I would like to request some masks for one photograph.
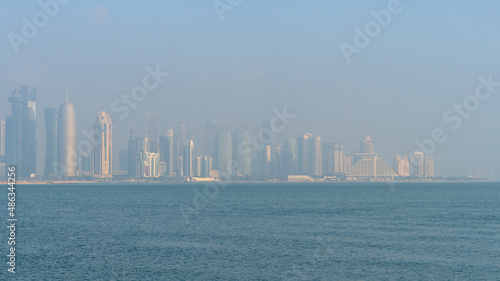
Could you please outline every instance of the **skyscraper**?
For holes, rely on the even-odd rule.
[[[176,157],[174,159],[180,159],[181,158],[178,158],[183,156],[184,148],[187,142],[188,138],[188,130],[186,124],[179,124],[179,126],[177,127],[174,135],[176,139],[175,145],[174,149],[175,149],[174,153],[176,153]],[[179,160],[177,160],[177,161],[174,165],[174,170],[182,171],[183,170],[183,166],[180,162]]]
[[[57,167],[58,177],[65,178],[76,176],[77,161],[76,140],[76,123],[74,106],[68,101],[68,97],[66,94],[66,101],[60,105],[58,113],[57,140]]]
[[[159,152],[158,143],[158,114],[156,113],[147,113],[147,136],[149,140],[150,144],[150,152],[157,153]]]
[[[166,163],[166,174],[163,176],[173,176],[174,166],[174,147],[173,130],[167,130],[166,132],[161,135],[160,136],[160,161],[164,163]]]
[[[215,152],[216,156],[215,163],[215,169],[219,171],[219,177],[230,177],[232,172],[232,164],[231,166],[232,158],[232,144],[231,131],[226,128],[219,128],[216,132],[216,136],[215,143],[216,141]]]
[[[36,100],[36,87],[29,92],[27,86],[22,86],[12,92],[12,95],[9,99],[12,109],[12,114],[6,117],[5,132],[5,157],[6,167],[14,164],[17,168],[17,174],[22,177],[29,177],[36,174],[36,149],[37,145],[36,132],[37,119]]]
[[[319,136],[314,136],[309,139],[308,145],[309,144],[308,152],[309,168],[309,174],[312,176],[320,176],[322,173],[322,169],[321,148],[321,140]]]
[[[147,136],[142,138],[135,138],[133,144],[135,146],[132,150],[137,151],[135,158],[136,172],[135,170],[134,177],[160,177],[160,159],[158,154],[149,152],[150,146],[149,139]]]
[[[345,157],[344,152],[344,148],[343,146],[339,144],[335,144],[334,149],[334,174],[339,175],[340,175],[344,174],[345,170],[344,163]]]
[[[186,144],[184,148],[183,163],[183,175],[186,177],[190,177],[194,176],[194,158],[193,160],[194,154],[194,145],[192,140],[187,140]]]
[[[233,146],[234,154],[234,160],[236,164],[238,169],[241,173],[242,176],[251,176],[251,149],[250,145],[249,132],[246,127],[241,127],[236,129],[234,135],[234,142]]]
[[[410,170],[411,176],[416,177],[424,177],[424,162],[425,158],[424,157],[424,153],[420,151],[414,151],[410,159]]]
[[[302,175],[306,175],[309,174],[309,139],[312,138],[312,134],[308,133],[306,134],[300,135],[297,140],[297,150],[298,174]]]
[[[432,156],[425,156],[424,169],[425,170],[424,175],[426,177],[434,177],[434,157]]]
[[[58,116],[58,109],[50,107],[44,109],[45,124],[46,132],[46,146],[45,159],[44,174],[44,178],[49,178],[57,176],[57,138]]]
[[[212,169],[212,157],[206,156],[205,155],[202,159],[201,173],[201,177],[210,177],[210,173]]]
[[[350,156],[344,156],[344,173],[349,173],[349,172],[352,168],[352,157]]]
[[[112,176],[112,121],[108,113],[102,111],[97,114],[95,121],[93,125],[93,139],[92,162],[92,172],[93,176],[102,177],[108,177]]]
[[[28,177],[36,174],[36,162],[37,140],[36,136],[37,120],[37,104],[36,100],[37,90],[38,89],[34,88],[30,91],[28,91],[28,87],[25,87],[23,91],[24,100],[23,113],[23,129],[22,133],[23,137],[22,148],[22,168],[23,166],[22,172],[25,177]]]
[[[410,166],[408,157],[406,155],[400,156],[401,155],[396,155],[394,162],[394,171],[398,176],[403,177],[409,177],[410,175]]]
[[[133,125],[130,131],[128,145],[128,176],[131,177],[136,177],[136,159],[138,151],[138,142],[136,138],[135,130],[135,126]]]
[[[265,179],[265,178],[269,178],[271,175],[271,171],[272,151],[272,146],[268,144],[266,145],[261,145],[259,153],[259,176]]]
[[[331,176],[335,175],[335,170],[334,166],[335,158],[335,144],[333,143],[324,143],[322,146],[322,158],[323,162],[322,169],[323,175],[327,176]]]
[[[194,176],[197,177],[201,177],[202,175],[202,169],[203,169],[202,165],[203,157],[201,156],[197,156],[196,159],[194,167],[195,173],[194,171]]]

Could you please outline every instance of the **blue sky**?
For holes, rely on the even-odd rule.
[[[255,133],[264,119],[271,117],[273,108],[285,106],[298,117],[277,137],[278,141],[305,132],[315,133],[327,141],[336,141],[345,145],[348,153],[356,151],[363,136],[369,133],[375,142],[375,149],[390,163],[396,153],[408,153],[415,148],[414,140],[428,138],[435,127],[444,128],[449,138],[435,150],[436,175],[488,174],[490,178],[500,179],[497,144],[500,140],[499,119],[500,91],[481,103],[459,129],[453,131],[442,116],[445,111],[474,93],[479,77],[491,75],[500,82],[500,42],[498,38],[500,1],[399,1],[402,8],[360,54],[352,55],[352,63],[347,63],[338,45],[342,42],[353,44],[355,27],[364,28],[373,18],[370,12],[385,9],[390,1],[244,1],[225,14],[221,21],[211,1],[180,1],[73,1],[61,6],[59,12],[15,53],[7,37],[10,32],[21,34],[22,16],[31,19],[41,8],[37,1],[2,1],[0,7],[0,118],[11,112],[7,98],[18,83],[38,87],[39,115],[39,162],[43,163],[44,138],[43,107],[60,105],[67,89],[76,108],[78,131],[88,128],[99,110],[109,111],[111,102],[141,83],[146,67],[158,65],[171,75],[123,121],[112,115],[115,127],[115,149],[126,148],[125,140],[132,123],[145,124],[145,112],[158,112],[161,131],[183,122],[188,124],[195,140],[195,146],[202,147],[203,126],[209,118],[231,126],[248,125]]]

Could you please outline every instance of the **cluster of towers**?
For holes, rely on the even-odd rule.
[[[415,151],[409,157],[397,155],[392,169],[375,152],[372,140],[368,135],[361,140],[359,152],[349,156],[345,155],[344,146],[331,142],[322,143],[321,137],[308,133],[287,139],[280,145],[275,145],[272,131],[266,121],[258,137],[251,136],[247,127],[230,128],[211,121],[206,123],[203,146],[196,146],[185,124],[181,124],[175,129],[169,129],[160,134],[158,128],[158,115],[154,113],[147,113],[146,136],[138,136],[133,125],[130,132],[127,149],[119,151],[120,166],[118,170],[123,171],[131,178],[146,178],[163,177],[180,179],[189,178],[210,178],[254,180],[265,180],[272,179],[287,180],[304,177],[311,178],[334,177],[352,180],[391,179],[395,177],[434,177],[434,160],[432,156],[427,156],[422,152]],[[90,175],[99,179],[113,176],[113,131],[112,120],[108,113],[102,111],[95,116],[90,141],[77,143],[75,113],[75,108],[67,99],[58,107],[45,108],[46,145],[44,179],[66,179],[81,175]],[[36,177],[36,150],[37,146],[36,131],[37,123],[36,88],[29,90],[27,86],[22,86],[13,91],[9,101],[12,106],[12,113],[6,117],[6,122],[0,119],[0,169],[6,170],[6,163],[17,166],[18,175],[24,178]],[[264,132],[269,132],[266,138]]]
[[[150,112],[147,116],[147,131],[144,137],[137,136],[135,126],[130,130],[128,149],[120,152],[121,170],[126,170],[130,177],[153,177],[188,178],[196,177],[201,178],[227,178],[233,176],[239,176],[243,177],[251,175],[250,158],[250,150],[248,149],[249,133],[245,127],[232,130],[214,123],[208,123],[205,137],[204,154],[196,154],[194,141],[190,136],[188,129],[185,124],[180,124],[175,130],[169,129],[158,136],[157,121],[157,115]]]
[[[424,153],[419,151],[414,151],[409,158],[407,155],[396,155],[394,162],[394,170],[397,175],[403,177],[423,177],[430,178],[434,177],[434,160],[433,156],[424,155]]]

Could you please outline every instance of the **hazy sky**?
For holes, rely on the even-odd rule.
[[[449,138],[435,150],[436,175],[486,175],[493,179],[500,179],[500,113],[500,87],[488,98],[480,102],[475,111],[454,131],[455,122],[445,122],[442,114],[473,95],[479,83],[478,77],[492,75],[493,81],[500,81],[500,41],[498,36],[500,1],[400,1],[401,13],[393,14],[391,20],[348,64],[339,46],[343,42],[354,45],[355,27],[361,28],[374,19],[370,12],[387,9],[389,0],[337,1],[256,1],[244,0],[220,18],[211,0],[178,1],[71,1],[60,8],[37,33],[24,44],[19,45],[17,55],[9,40],[9,32],[22,36],[23,16],[33,23],[33,15],[42,10],[37,1],[0,1],[0,118],[4,119],[11,110],[7,98],[18,84],[38,87],[39,126],[38,173],[42,174],[45,145],[44,107],[57,106],[63,101],[67,89],[77,114],[77,133],[89,128],[98,110],[110,110],[113,101],[142,83],[148,65],[171,74],[122,121],[113,112],[115,157],[125,147],[132,122],[136,123],[140,134],[145,133],[145,113],[158,111],[160,132],[184,121],[195,138],[195,147],[202,147],[203,128],[208,119],[232,126],[247,125],[255,135],[264,119],[271,117],[273,108],[287,106],[288,111],[297,115],[285,131],[276,136],[279,141],[302,132],[310,132],[321,136],[323,141],[336,141],[345,145],[346,153],[357,151],[363,135],[370,135],[374,141],[375,149],[390,164],[396,153],[408,153],[416,147],[413,141],[430,137],[434,128],[442,128]]]

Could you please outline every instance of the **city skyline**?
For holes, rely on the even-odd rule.
[[[158,113],[146,113],[146,133],[143,137],[137,134],[133,123],[129,136],[127,150],[120,149],[118,162],[120,169],[113,169],[113,130],[112,119],[106,111],[98,112],[93,123],[90,138],[91,152],[81,149],[85,143],[76,139],[75,107],[69,101],[67,93],[66,100],[58,108],[48,107],[43,110],[46,127],[45,167],[43,173],[43,179],[67,179],[72,177],[90,175],[96,178],[109,177],[126,174],[130,178],[144,178],[167,177],[176,179],[199,177],[227,179],[232,178],[265,180],[270,179],[290,180],[296,176],[308,176],[313,178],[328,177],[351,180],[390,179],[397,177],[434,178],[434,157],[414,150],[409,157],[404,154],[396,154],[392,168],[375,152],[373,140],[367,135],[361,141],[358,152],[346,157],[343,144],[331,142],[322,142],[321,137],[310,133],[301,134],[294,138],[289,138],[279,145],[274,136],[280,131],[276,117],[262,123],[262,127],[257,138],[253,137],[245,126],[231,128],[209,120],[205,126],[205,134],[202,143],[203,150],[197,150],[188,126],[182,122],[175,130],[169,129],[158,135]],[[9,100],[12,104],[12,115],[8,115],[6,126],[2,121],[0,135],[0,149],[6,146],[10,149],[4,159],[2,154],[1,162],[15,164],[27,171],[21,176],[42,179],[27,163],[26,151],[36,150],[36,87],[29,93],[26,85],[13,91]],[[282,126],[288,122],[278,111],[277,115],[281,118]],[[9,134],[10,138],[6,140],[3,126]],[[15,124],[19,124],[19,130],[13,131]],[[14,159],[14,151],[22,151]]]
[[[128,133],[133,123],[140,125],[136,130],[141,136],[147,133],[146,113],[158,112],[157,135],[182,123],[187,125],[197,148],[202,148],[206,121],[213,119],[232,128],[246,125],[251,135],[258,134],[262,121],[272,117],[272,109],[285,107],[298,117],[275,139],[280,143],[301,133],[309,132],[321,137],[323,142],[342,143],[349,155],[356,152],[360,136],[369,135],[376,141],[378,154],[391,164],[396,152],[408,155],[417,148],[414,141],[430,139],[435,128],[442,128],[447,137],[445,142],[437,144],[433,152],[436,159],[436,174],[447,176],[460,175],[476,175],[498,180],[499,164],[491,156],[500,137],[495,110],[500,104],[499,96],[494,93],[475,110],[470,97],[481,84],[481,95],[487,87],[480,81],[499,81],[500,74],[496,65],[500,41],[490,36],[495,32],[499,3],[488,0],[489,10],[464,2],[442,1],[431,6],[419,2],[401,1],[401,12],[392,16],[390,22],[362,48],[356,47],[355,38],[375,19],[373,15],[387,8],[387,1],[361,1],[356,4],[321,1],[314,5],[307,3],[274,2],[264,7],[256,3],[245,3],[225,14],[223,22],[211,3],[184,3],[164,2],[125,5],[109,2],[87,1],[83,3],[71,2],[60,6],[58,13],[25,44],[20,45],[16,54],[6,35],[0,44],[5,51],[0,56],[3,62],[0,72],[0,116],[10,115],[10,104],[5,102],[18,84],[37,86],[38,130],[37,171],[43,171],[46,136],[41,109],[58,105],[68,89],[72,103],[76,105],[77,140],[86,139],[95,114],[100,111],[108,111],[116,127],[114,147],[127,148]],[[22,36],[23,16],[31,21],[35,12],[44,10],[35,2],[5,4],[4,20],[9,23],[0,28],[3,34],[15,33]],[[139,86],[145,87],[147,96],[130,100],[130,106],[121,99]],[[361,50],[347,62],[340,46],[343,42]]]
[[[135,177],[148,174],[152,177],[165,176],[200,177],[208,160],[212,162],[211,152],[215,157],[214,170],[220,170],[219,165],[226,166],[231,163],[241,169],[237,175],[226,170],[229,176],[243,176],[265,179],[283,179],[286,175],[331,176],[345,175],[347,178],[362,179],[362,174],[377,176],[377,172],[367,172],[366,168],[356,168],[362,161],[374,157],[371,161],[380,162],[381,170],[389,172],[384,176],[393,177],[399,176],[410,177],[431,178],[435,176],[433,155],[427,155],[421,151],[413,151],[409,154],[396,152],[391,168],[374,152],[373,143],[369,136],[365,136],[361,143],[358,153],[345,154],[344,145],[334,142],[322,142],[320,137],[310,133],[300,134],[296,139],[290,138],[279,144],[274,139],[267,145],[260,149],[250,148],[250,133],[245,125],[232,128],[220,125],[213,121],[206,122],[205,135],[201,141],[203,150],[196,150],[189,127],[182,123],[175,130],[169,129],[158,135],[158,126],[157,113],[146,113],[146,132],[144,137],[137,136],[134,124],[130,132],[127,159],[113,159],[113,150],[111,118],[107,112],[102,111],[97,114],[92,130],[92,152],[89,154],[76,149],[68,155],[60,147],[77,147],[75,139],[60,137],[64,135],[76,136],[74,114],[74,106],[68,102],[68,94],[65,101],[57,108],[43,108],[44,120],[49,125],[45,129],[46,134],[45,161],[43,173],[37,174],[38,178],[54,178],[57,167],[66,167],[56,175],[60,178],[70,177],[90,171],[94,177],[105,177],[120,173],[121,169],[112,169],[112,162],[131,161],[134,170],[130,176]],[[19,88],[13,91],[10,100],[17,112],[27,112],[21,107],[15,105],[18,97],[23,97],[19,101],[20,106],[29,104],[27,93],[28,86],[22,86],[24,95],[19,95]],[[36,108],[36,87],[31,94],[33,102],[31,106]],[[270,130],[268,123],[264,120],[261,131]],[[145,161],[146,167],[138,167],[138,163],[133,161]],[[212,128],[215,132],[214,139],[206,132]],[[0,133],[1,146],[5,147],[6,142]],[[284,159],[291,156],[295,163],[289,163]],[[137,148],[130,150],[131,141]],[[86,161],[90,162],[90,168],[85,168]],[[128,158],[137,153],[144,153],[139,156]],[[212,176],[209,169],[204,175]],[[211,143],[215,146],[213,151],[209,148]],[[22,138],[20,143],[29,143]],[[176,160],[169,158],[178,155]],[[150,165],[155,165],[153,172]],[[294,149],[290,143],[293,139]],[[33,116],[38,115],[35,109]],[[78,154],[75,158],[71,153]],[[37,121],[35,117],[35,130]],[[78,159],[74,164],[73,159]]]

